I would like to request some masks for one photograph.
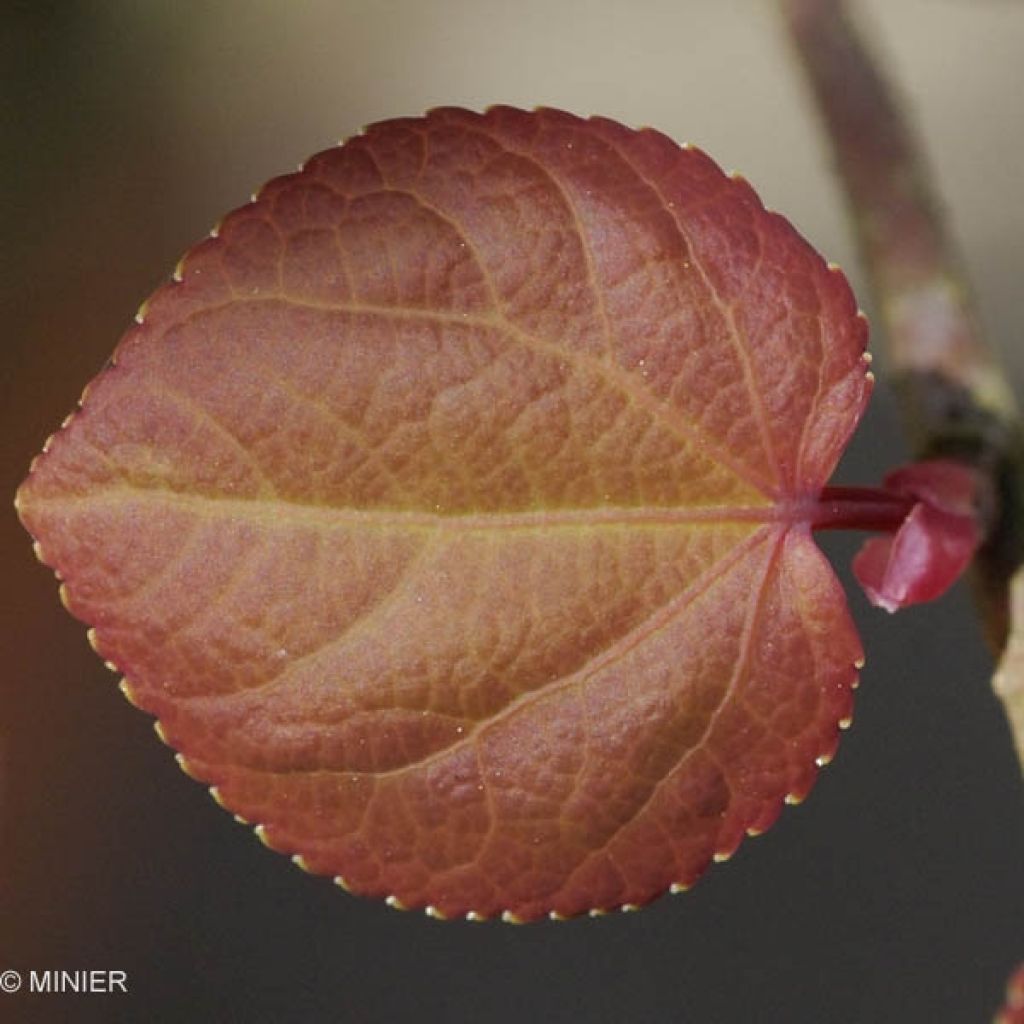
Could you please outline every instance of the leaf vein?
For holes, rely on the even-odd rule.
[[[646,176],[619,146],[609,140],[608,144],[632,170],[636,177],[657,195],[663,209],[668,212],[680,240],[690,254],[692,265],[698,273],[720,314],[732,328],[726,332],[740,361],[745,385],[751,405],[757,418],[765,456],[769,462],[775,475],[776,487],[783,487],[785,483],[768,424],[766,413],[756,381],[749,348],[749,340],[738,328],[733,304],[725,302],[712,282],[699,256],[688,231],[679,218],[673,212],[668,200],[658,184]]]

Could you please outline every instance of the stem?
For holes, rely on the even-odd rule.
[[[920,457],[946,457],[965,461],[980,472],[983,483],[982,526],[988,539],[975,558],[970,578],[989,644],[997,656],[1004,650],[1008,629],[1008,584],[1024,553],[1024,447],[1016,405],[1002,369],[982,337],[963,274],[939,212],[924,159],[900,109],[840,0],[782,0],[786,22],[826,127],[851,209],[863,258],[871,276],[888,343],[888,361],[906,425]]]
[[[891,533],[898,530],[916,503],[915,499],[894,495],[879,488],[859,487],[826,487],[822,492],[811,520],[812,529],[849,529],[875,531]]]
[[[845,185],[866,267],[871,275],[887,330],[888,360],[893,372],[937,373],[963,387],[976,404],[1004,418],[1016,417],[1016,404],[1001,367],[982,338],[965,277],[944,224],[925,160],[893,95],[841,0],[784,0],[788,24],[831,138],[839,174]],[[917,432],[948,428],[948,409],[924,406],[913,426]]]

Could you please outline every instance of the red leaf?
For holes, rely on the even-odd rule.
[[[971,560],[981,538],[975,511],[977,480],[974,472],[965,465],[942,460],[935,460],[902,467],[888,474],[884,481],[884,489],[897,496],[914,499],[916,503],[895,535],[867,540],[853,562],[854,572],[871,602],[891,612],[910,605],[930,601],[942,595],[957,580]]]
[[[357,891],[436,913],[525,919],[642,904],[672,885],[684,887],[809,790],[849,714],[861,650],[840,588],[810,535],[815,503],[867,401],[866,328],[845,281],[739,178],[726,176],[701,152],[604,120],[498,108],[481,115],[450,109],[377,126],[271,184],[184,258],[173,281],[157,291],[19,492],[20,513],[101,655],[126,674],[125,693],[155,716],[186,767],[270,844]]]

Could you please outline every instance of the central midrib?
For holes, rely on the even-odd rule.
[[[204,517],[231,518],[253,522],[275,520],[277,525],[305,522],[320,525],[349,525],[370,528],[468,531],[670,527],[690,524],[777,523],[784,527],[811,523],[820,503],[811,497],[793,497],[781,502],[739,505],[717,504],[669,507],[601,506],[603,507],[482,512],[447,512],[439,506],[435,511],[361,508],[308,503],[281,496],[236,497],[144,487],[120,486],[107,487],[78,495],[24,496],[23,511],[28,505],[73,507],[85,505],[144,504],[184,509]]]

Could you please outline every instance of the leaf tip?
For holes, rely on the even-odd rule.
[[[313,872],[305,858],[300,854],[294,854],[291,859],[292,863],[302,871],[308,874],[312,874]]]
[[[351,893],[351,888],[345,877],[338,875],[333,877],[333,883],[347,893]]]

